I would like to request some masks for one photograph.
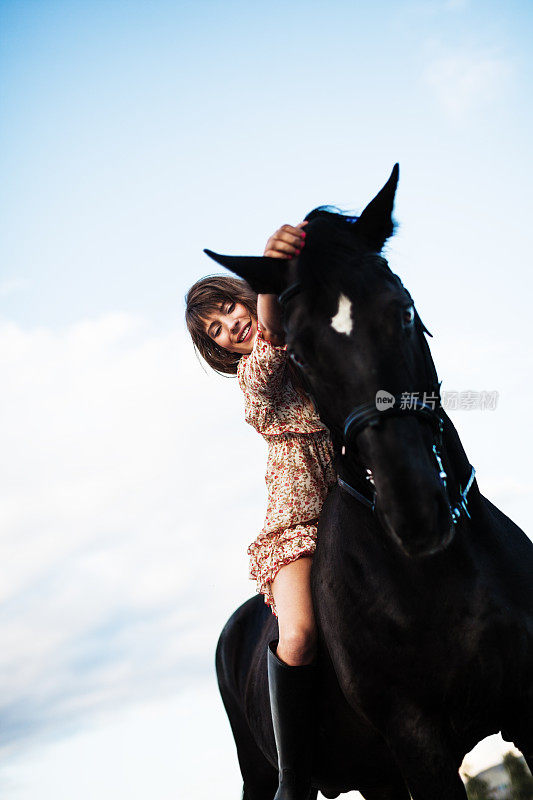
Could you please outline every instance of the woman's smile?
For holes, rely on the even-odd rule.
[[[221,303],[218,311],[211,312],[206,320],[206,334],[225,349],[242,354],[248,354],[252,351],[254,335],[257,331],[257,321],[243,304],[232,301],[226,301]]]
[[[251,320],[250,322],[246,324],[242,332],[243,333],[240,333],[238,337],[238,341],[241,342],[247,341],[248,338],[251,331]]]

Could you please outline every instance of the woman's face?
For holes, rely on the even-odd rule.
[[[243,354],[248,354],[252,351],[253,343],[257,329],[257,321],[243,304],[229,300],[221,303],[218,310],[212,312],[206,317],[205,330],[206,334],[222,347],[232,352]]]

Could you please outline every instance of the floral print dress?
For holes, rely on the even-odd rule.
[[[245,419],[266,439],[268,446],[267,470],[265,478],[268,495],[265,523],[260,533],[248,547],[250,578],[256,580],[256,592],[265,594],[265,601],[271,608],[273,614],[277,616],[271,583],[280,568],[304,555],[311,555],[315,552],[318,517],[329,488],[336,482],[337,477],[334,466],[334,453],[328,429],[320,420],[311,399],[291,382],[286,345],[276,346],[265,340],[260,325],[250,354],[243,355],[239,361],[237,375],[245,400]]]

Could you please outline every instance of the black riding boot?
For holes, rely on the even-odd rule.
[[[268,644],[268,677],[271,709],[278,756],[279,784],[274,800],[307,800],[311,786],[310,780],[311,776],[312,756],[315,731],[315,709],[316,699],[314,695],[316,668],[316,663],[299,666],[286,665],[276,654],[277,639]]]

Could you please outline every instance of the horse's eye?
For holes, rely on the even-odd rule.
[[[293,350],[291,349],[289,352],[289,356],[294,363],[299,367],[303,369],[305,369],[307,366],[306,362]]]
[[[404,328],[408,328],[412,327],[415,317],[414,306],[412,305],[403,309],[402,314],[402,325]]]

